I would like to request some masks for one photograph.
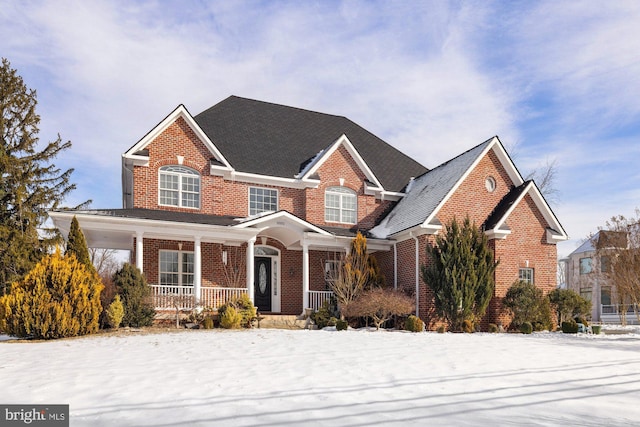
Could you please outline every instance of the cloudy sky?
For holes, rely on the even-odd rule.
[[[557,171],[555,186],[559,193],[551,205],[572,239],[558,247],[561,254],[569,254],[579,242],[614,214],[632,215],[640,199],[640,1],[468,1],[144,1],[24,1],[0,0],[0,56],[8,58],[29,87],[37,90],[41,120],[40,139],[49,141],[59,134],[74,145],[55,162],[58,166],[75,168],[74,179],[79,186],[69,204],[92,198],[94,208],[121,208],[120,155],[182,102],[193,115],[231,95],[235,95],[346,116],[431,168],[495,135],[499,135],[523,175],[556,161]]]

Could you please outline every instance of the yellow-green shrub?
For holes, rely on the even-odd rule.
[[[12,336],[51,339],[95,333],[98,329],[98,321],[101,310],[100,293],[103,287],[98,276],[89,270],[72,255],[64,257],[57,250],[56,253],[45,257],[20,281],[12,284],[10,293],[0,298],[3,314],[0,320],[0,328]]]
[[[228,310],[232,307],[235,314],[231,315],[227,315],[229,323],[234,320],[231,324],[235,324],[235,317],[236,315],[240,318],[238,327],[251,328],[252,322],[257,317],[257,310],[248,295],[243,293],[238,297],[232,299],[218,308],[218,312],[220,317],[220,323],[221,327],[226,328],[226,326],[223,326],[222,320],[225,316]]]
[[[413,332],[422,332],[424,329],[424,322],[418,317],[414,315],[410,315],[405,321],[405,330]]]
[[[237,311],[233,305],[228,305],[225,310],[221,312],[220,317],[220,327],[227,329],[238,329],[241,327],[241,323],[243,319],[242,314]]]
[[[116,295],[112,302],[105,311],[108,323],[111,327],[116,329],[119,328],[124,316],[124,307],[120,299],[120,295]]]

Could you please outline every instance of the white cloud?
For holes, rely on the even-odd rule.
[[[559,216],[564,226],[592,221],[589,228],[595,228],[603,220],[582,215],[580,209],[592,199],[613,200],[611,193],[619,195],[616,202],[626,207],[637,193],[638,135],[637,129],[613,137],[609,132],[638,121],[640,86],[638,78],[640,40],[635,36],[640,7],[634,2],[599,3],[521,3],[517,7],[501,8],[499,3],[391,2],[300,3],[296,2],[253,3],[235,2],[48,2],[30,3],[8,1],[0,9],[0,49],[40,95],[41,138],[52,139],[58,131],[75,145],[60,161],[77,168],[78,201],[93,197],[99,207],[120,205],[120,155],[181,102],[195,114],[232,94],[346,116],[431,168],[496,134],[508,146],[518,145],[516,164],[524,172],[548,158],[558,158],[564,208]],[[620,184],[619,173],[627,177],[616,191],[598,188],[601,182]]]

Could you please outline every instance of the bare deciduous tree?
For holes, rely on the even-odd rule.
[[[556,204],[559,201],[560,193],[556,186],[557,166],[557,161],[548,159],[542,167],[534,169],[526,176],[525,180],[533,180],[536,184],[538,188],[548,202],[552,204]]]
[[[414,311],[414,302],[412,298],[401,292],[396,291],[389,289],[375,288],[361,294],[360,296],[349,304],[345,313],[348,317],[370,317],[373,321],[377,330],[388,320],[395,315],[405,315]]]
[[[92,263],[101,278],[111,277],[121,268],[123,263],[117,259],[117,250],[109,249],[89,248],[89,252]]]
[[[610,286],[612,290],[612,302],[618,305],[618,311],[622,325],[626,323],[626,314],[630,306],[634,307],[635,315],[640,321],[640,314],[637,309],[640,302],[640,209],[636,209],[634,217],[627,217],[620,215],[611,218],[593,239],[597,258],[601,267],[597,270],[601,277],[602,281]]]
[[[337,276],[328,281],[336,298],[341,314],[341,318],[344,319],[344,312],[348,310],[348,306],[361,294],[368,282],[369,278],[369,271],[368,256],[366,246],[366,238],[359,232],[352,242],[350,253],[344,257],[344,259],[340,266],[333,273]]]
[[[235,288],[246,287],[245,273],[246,259],[244,252],[238,247],[234,247],[233,250],[225,249],[226,255],[223,255],[223,264],[224,286]]]

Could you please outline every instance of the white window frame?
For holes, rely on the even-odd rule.
[[[248,208],[249,216],[257,215],[264,212],[274,212],[278,210],[279,204],[279,191],[274,188],[261,187],[251,186],[248,190]],[[258,200],[255,200],[256,207],[255,207],[253,212],[252,210],[252,190],[258,190],[263,192],[262,196],[265,197],[264,192],[275,192],[275,209],[264,209],[264,200],[260,203],[262,204],[261,208],[258,208]],[[256,194],[254,195],[257,197],[260,195]],[[273,197],[271,195],[267,197]]]
[[[357,192],[345,186],[335,186],[333,187],[329,187],[325,189],[325,222],[330,222],[346,224],[356,224],[358,220],[357,214],[358,210]],[[327,203],[328,195],[339,197],[339,201],[338,206],[333,206],[329,207]],[[352,197],[354,202],[354,208],[352,209],[345,207],[345,199],[348,197]],[[336,220],[333,216],[329,217],[329,210],[338,211],[338,219]],[[354,221],[345,220],[346,212],[353,213]]]
[[[527,283],[534,284],[534,269],[532,268],[526,267],[523,267],[519,268],[519,281]]]
[[[180,165],[168,165],[160,168],[158,174],[158,204],[161,206],[169,206],[193,209],[200,209],[201,181],[201,176],[196,170]],[[177,188],[162,188],[162,177],[164,176],[177,178]],[[167,198],[163,197],[163,193],[171,192],[177,194],[177,203],[167,203]],[[184,187],[189,184],[186,180],[196,178],[197,191],[186,189]],[[184,199],[188,195],[195,195],[195,198]],[[189,202],[194,202],[193,206],[189,205]]]
[[[158,260],[158,281],[160,285],[173,286],[193,286],[195,279],[195,259],[193,251],[167,250],[160,250]],[[177,254],[178,272],[170,271],[163,271],[163,254]],[[164,274],[170,274],[172,275],[177,274],[178,278],[178,283],[163,283],[162,278]],[[191,271],[185,271],[185,262],[184,255],[191,255]],[[191,280],[184,280],[190,276]]]

